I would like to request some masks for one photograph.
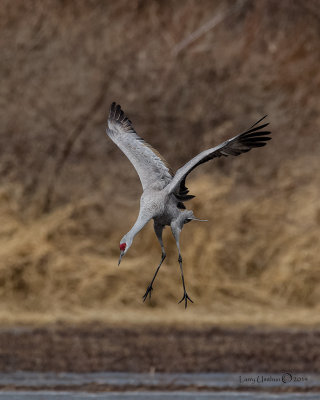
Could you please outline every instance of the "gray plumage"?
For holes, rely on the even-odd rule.
[[[162,250],[162,255],[160,263],[143,297],[144,302],[153,289],[153,283],[166,255],[162,239],[162,233],[165,226],[170,226],[177,245],[179,255],[178,259],[180,268],[184,293],[180,302],[184,301],[186,308],[188,300],[192,302],[186,291],[183,272],[179,240],[183,225],[193,220],[203,221],[196,218],[191,210],[186,210],[183,202],[195,197],[188,194],[189,190],[186,186],[186,178],[191,171],[201,164],[217,157],[232,155],[236,156],[248,151],[255,147],[263,147],[270,138],[271,132],[263,130],[269,123],[259,124],[265,117],[262,118],[246,131],[217,146],[202,152],[190,160],[173,175],[165,160],[161,157],[159,153],[143,140],[134,130],[131,122],[126,116],[119,105],[112,103],[110,109],[107,132],[112,141],[119,147],[132,163],[138,174],[143,188],[143,192],[140,201],[140,209],[138,217],[133,227],[120,241],[120,254],[119,263],[130,247],[136,234],[153,218],[154,224],[154,229]]]

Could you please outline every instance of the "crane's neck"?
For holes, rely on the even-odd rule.
[[[138,217],[138,218],[133,226],[126,236],[132,241],[136,235],[147,223],[151,218],[143,217],[140,213]]]

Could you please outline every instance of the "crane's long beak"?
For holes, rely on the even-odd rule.
[[[124,253],[124,251],[122,251],[121,250],[120,255],[118,263],[118,267],[120,265],[122,257],[123,257]]]

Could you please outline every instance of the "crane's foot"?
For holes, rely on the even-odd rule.
[[[193,303],[192,299],[188,296],[187,292],[185,291],[183,296],[181,300],[177,303],[180,304],[184,299],[185,303],[185,309],[186,309],[188,304],[188,300],[192,303]]]
[[[143,298],[143,302],[145,302],[146,298],[147,300],[147,298],[149,294],[149,299],[151,299],[151,293],[153,289],[152,285],[150,284],[147,289],[145,293],[142,297]]]

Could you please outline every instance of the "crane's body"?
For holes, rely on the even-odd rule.
[[[112,103],[109,114],[107,134],[124,153],[134,166],[139,176],[143,188],[143,192],[140,201],[140,209],[138,217],[133,227],[120,241],[120,254],[119,263],[130,247],[136,234],[153,218],[154,224],[154,229],[162,250],[161,260],[151,281],[143,297],[144,302],[153,289],[153,283],[166,256],[162,238],[162,233],[165,226],[170,226],[178,248],[178,257],[184,293],[180,302],[184,301],[186,308],[188,300],[192,302],[186,291],[183,272],[180,248],[180,235],[183,225],[193,220],[202,221],[196,218],[191,210],[187,210],[184,203],[195,196],[187,195],[189,191],[185,185],[187,175],[199,165],[216,157],[232,155],[236,156],[255,147],[262,147],[271,139],[268,135],[272,132],[261,130],[269,124],[257,125],[264,117],[246,131],[223,143],[213,148],[203,151],[178,170],[175,175],[171,171],[158,152],[137,135],[132,126],[131,122],[116,103]]]
[[[178,206],[180,202],[177,199],[174,194],[170,193],[169,194],[166,188],[158,190],[150,190],[146,189],[142,194],[140,201],[141,212],[148,220],[153,218],[154,222],[160,225],[165,226],[171,226],[172,222],[176,220],[180,224],[184,221],[191,220],[193,215],[192,211],[188,210],[181,210]]]

